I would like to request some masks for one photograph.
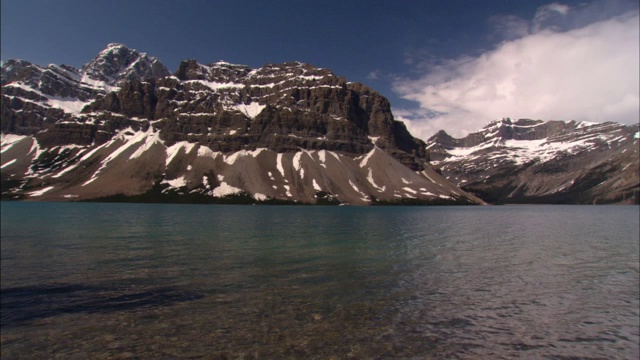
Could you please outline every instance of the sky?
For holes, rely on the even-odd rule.
[[[220,60],[257,67],[270,63],[301,61],[332,70],[335,74],[368,85],[390,100],[395,118],[404,121],[412,134],[425,140],[439,130],[461,137],[503,117],[551,120],[610,121],[637,123],[640,117],[639,13],[637,0],[570,0],[557,2],[533,0],[256,0],[252,1],[234,0],[1,0],[0,59],[20,58],[40,65],[63,64],[79,67],[88,62],[110,43],[119,43],[156,57],[174,73],[182,59],[194,59],[205,64]]]

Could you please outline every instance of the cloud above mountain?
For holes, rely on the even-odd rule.
[[[402,98],[416,102],[419,106],[393,109],[396,117],[405,121],[414,135],[425,139],[441,129],[458,136],[477,130],[491,120],[506,117],[519,118],[580,120],[597,122],[612,121],[627,123],[638,123],[640,110],[639,37],[640,29],[637,9],[610,16],[614,11],[606,12],[602,1],[577,9],[556,3],[541,7],[530,21],[511,15],[499,16],[489,19],[490,24],[503,39],[496,47],[479,55],[442,60],[419,64],[419,77],[397,77],[393,83],[393,89]]]

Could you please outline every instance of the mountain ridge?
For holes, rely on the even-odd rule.
[[[387,99],[363,84],[349,82],[328,70],[297,62],[266,65],[257,69],[223,62],[205,65],[193,60],[184,60],[174,75],[167,74],[156,59],[120,44],[111,44],[81,69],[54,65],[42,67],[23,61],[10,60],[2,63],[2,173],[4,198],[55,200],[87,200],[118,195],[137,196],[159,189],[160,194],[197,194],[220,199],[233,194],[247,194],[257,200],[269,199],[318,204],[320,194],[344,204],[392,203],[402,200],[430,203],[483,203],[479,199],[460,190],[431,170],[425,161],[425,142],[411,136],[403,123],[394,119]],[[393,177],[388,168],[405,175]]]
[[[427,140],[427,150],[433,166],[453,183],[489,202],[504,203],[625,203],[638,204],[640,187],[639,138],[638,124],[626,125],[615,123],[596,123],[552,120],[548,121],[525,119],[512,120],[505,118],[490,123],[482,129],[458,140],[441,131]]]

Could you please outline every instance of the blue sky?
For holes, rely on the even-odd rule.
[[[415,134],[423,138],[442,128],[458,136],[476,130],[491,120],[504,116],[518,117],[575,119],[580,120],[637,122],[638,82],[637,70],[638,56],[638,5],[636,0],[586,0],[556,2],[531,0],[335,1],[265,1],[65,0],[1,0],[1,59],[20,58],[42,65],[53,63],[79,67],[90,60],[109,43],[117,42],[159,58],[171,71],[175,71],[180,61],[189,57],[205,64],[221,60],[258,67],[264,64],[296,60],[331,69],[348,80],[363,82],[390,98],[396,118],[404,120]],[[604,87],[609,95],[599,101],[600,110],[595,110],[585,98],[601,98],[597,92],[572,96],[571,92],[608,81],[607,70],[627,73],[624,89],[611,95],[613,85]],[[597,78],[585,81],[601,61],[613,63],[596,73]],[[551,59],[561,50],[579,55],[559,57],[556,62],[536,59]],[[538,88],[528,85],[542,74],[547,74]],[[553,80],[575,83],[565,89]],[[620,80],[621,74],[611,74],[611,84]],[[594,56],[599,58],[586,64],[575,64]],[[619,103],[618,107],[608,112],[603,109]]]

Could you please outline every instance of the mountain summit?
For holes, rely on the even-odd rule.
[[[437,174],[426,162],[425,142],[411,136],[402,122],[394,120],[388,100],[363,84],[350,82],[328,70],[297,62],[270,64],[254,69],[221,61],[209,65],[186,59],[172,76],[157,59],[120,44],[111,44],[81,69],[54,65],[43,67],[24,61],[10,60],[2,64],[2,193],[5,198],[56,200],[129,199],[140,201],[185,201],[214,202],[235,200],[357,204],[386,203],[483,203],[479,199],[462,191]]]
[[[153,78],[158,78],[171,75],[164,65],[156,57],[150,57],[145,53],[140,53],[121,44],[111,43],[93,59],[82,67],[82,73],[95,80],[103,81],[110,85],[117,85],[129,80],[141,80]]]

